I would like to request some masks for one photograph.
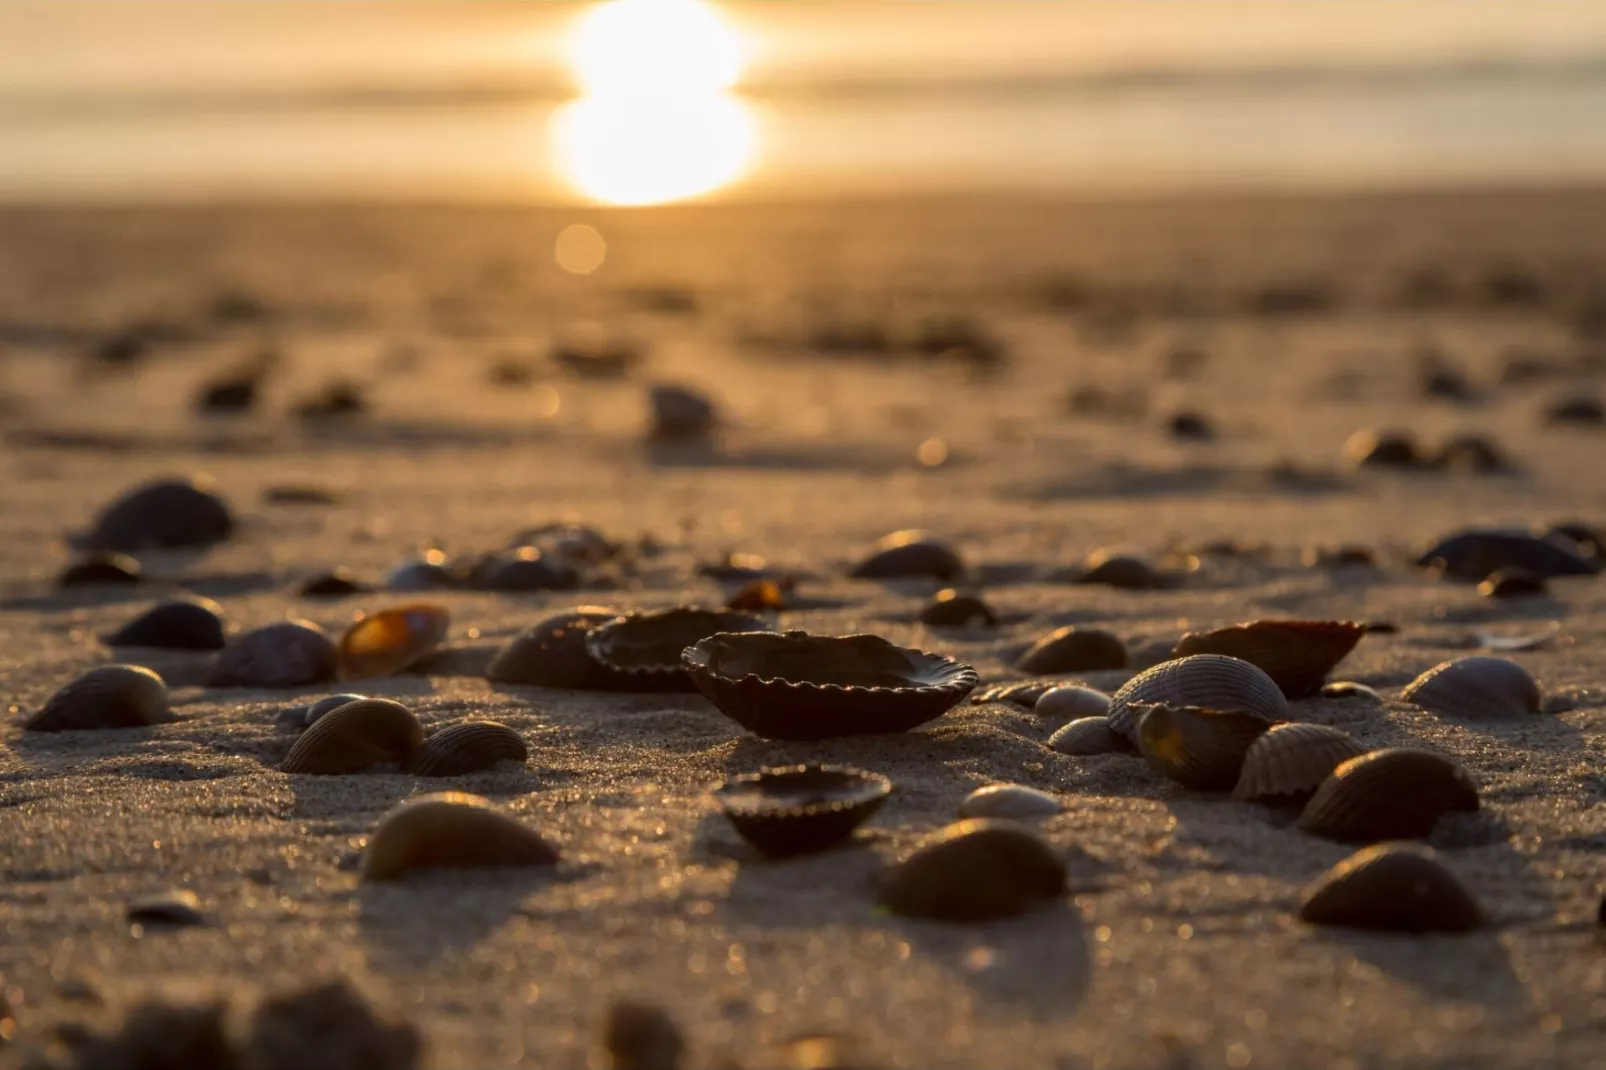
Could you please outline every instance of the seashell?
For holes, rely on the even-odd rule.
[[[22,724],[25,730],[48,732],[142,727],[171,721],[167,689],[164,680],[150,669],[131,665],[105,665],[90,670],[59,689],[37,713]]]
[[[722,584],[743,584],[776,577],[777,573],[770,569],[767,560],[756,554],[737,552],[733,551],[714,561],[701,564],[697,567],[697,573]]]
[[[360,772],[375,764],[406,761],[423,740],[422,726],[411,710],[403,704],[386,699],[368,698],[342,704],[311,722],[288,752],[280,767],[282,772],[300,774],[336,775]]]
[[[1353,681],[1339,681],[1325,684],[1317,693],[1324,697],[1342,698],[1351,697],[1366,698],[1381,705],[1386,701],[1384,696],[1375,689],[1367,685]]]
[[[534,548],[550,561],[565,564],[574,569],[583,569],[601,564],[620,556],[624,549],[621,544],[610,539],[600,531],[587,525],[568,522],[558,522],[525,529],[514,536],[504,549],[515,551],[527,547]]]
[[[260,495],[264,504],[277,505],[330,506],[339,504],[342,499],[342,494],[336,490],[312,484],[296,483],[273,484],[265,487]]]
[[[1211,441],[1218,437],[1213,422],[1203,414],[1191,411],[1182,411],[1171,414],[1166,421],[1166,428],[1171,437],[1187,441]]]
[[[1060,813],[1064,808],[1060,800],[1052,794],[1021,784],[1006,783],[985,785],[972,791],[960,804],[957,815],[961,818],[996,818],[1029,821]]]
[[[1068,879],[1063,861],[1037,834],[1013,822],[989,819],[965,819],[946,827],[883,875],[879,904],[899,915],[949,921],[979,922],[1017,915],[1062,897]]]
[[[497,654],[485,673],[491,682],[584,690],[627,690],[631,685],[631,678],[608,668],[595,660],[586,650],[585,637],[593,627],[617,619],[617,611],[602,607],[582,606],[549,618],[513,638]]]
[[[709,397],[697,389],[679,384],[661,383],[650,386],[648,390],[649,415],[648,438],[656,442],[705,440],[713,435],[720,421],[717,407]]]
[[[1395,839],[1426,838],[1442,814],[1450,810],[1475,811],[1479,808],[1478,792],[1465,771],[1451,759],[1433,752],[1404,748],[1386,748],[1346,760],[1321,784],[1299,818],[1301,829],[1337,841],[1367,843]]]
[[[697,687],[726,715],[759,736],[773,739],[816,740],[839,736],[907,731],[941,716],[965,697],[979,682],[974,670],[947,657],[899,647],[878,636],[823,637],[796,631],[784,633],[760,632],[721,634],[709,637],[683,652],[683,664]]]
[[[616,1070],[680,1070],[686,1045],[679,1028],[666,1012],[659,1007],[630,1001],[618,1001],[609,1007],[600,1038],[603,1058],[593,1061],[591,1065]]]
[[[302,421],[315,422],[359,416],[365,412],[369,406],[363,387],[352,380],[340,378],[328,381],[311,394],[296,402],[292,411]]]
[[[1130,753],[1135,749],[1129,740],[1112,730],[1107,716],[1089,716],[1072,720],[1052,734],[1048,741],[1049,747],[1058,753],[1075,756],[1092,756],[1111,753]]]
[[[1451,437],[1443,442],[1427,462],[1428,467],[1447,471],[1474,474],[1497,474],[1513,472],[1517,467],[1493,440],[1483,435],[1465,434]]]
[[[188,889],[175,889],[142,898],[131,903],[126,911],[129,922],[145,925],[194,926],[205,923],[197,894]]]
[[[590,629],[585,638],[586,649],[592,658],[628,678],[632,690],[663,692],[692,692],[697,688],[681,662],[682,651],[717,633],[765,632],[769,626],[759,617],[741,612],[678,606],[667,610],[629,614]]]
[[[1344,458],[1353,466],[1359,468],[1416,468],[1422,464],[1422,458],[1414,438],[1407,433],[1395,431],[1376,431],[1364,429],[1356,432],[1347,439],[1342,450]]]
[[[306,597],[343,597],[372,591],[373,587],[345,568],[338,567],[330,571],[310,577],[299,584],[295,590],[296,595]]]
[[[392,675],[405,669],[428,654],[445,638],[450,626],[450,612],[443,606],[431,603],[414,603],[384,610],[358,619],[344,633],[338,645],[340,678],[350,680]]]
[[[1129,705],[1135,703],[1163,703],[1175,706],[1195,706],[1213,709],[1234,710],[1255,714],[1268,721],[1279,721],[1287,717],[1287,701],[1275,682],[1261,669],[1243,660],[1222,655],[1204,654],[1189,656],[1159,664],[1131,679],[1112,696],[1109,717],[1111,729],[1136,743],[1136,726]]]
[[[226,645],[221,607],[208,599],[170,601],[155,606],[103,639],[109,647],[132,646],[152,648],[194,650],[220,650]]]
[[[91,530],[74,540],[80,549],[127,552],[212,546],[229,538],[234,528],[234,519],[226,502],[218,495],[209,480],[199,477],[192,479],[166,479],[143,484],[125,493],[100,514]]]
[[[975,621],[986,627],[994,627],[999,623],[996,613],[981,597],[949,588],[937,592],[932,601],[920,611],[919,621],[929,627],[960,628],[970,626]]]
[[[824,765],[799,765],[765,769],[757,773],[733,778],[714,792],[716,801],[741,836],[769,857],[786,857],[825,850],[849,839],[881,806],[893,788],[888,778],[848,766]]]
[[[854,579],[890,579],[920,577],[930,577],[949,582],[964,572],[964,564],[958,553],[946,543],[929,537],[917,530],[905,530],[892,533],[879,540],[874,551],[853,568],[849,574]]]
[[[1588,559],[1598,560],[1606,559],[1606,529],[1602,529],[1574,521],[1552,524],[1541,533],[1542,538],[1574,547],[1580,555]]]
[[[89,554],[69,565],[57,578],[57,586],[67,588],[84,586],[140,583],[143,569],[137,560],[125,554],[100,552]]]
[[[491,808],[486,799],[465,793],[447,792],[414,798],[391,810],[377,825],[364,851],[361,875],[365,882],[392,881],[422,869],[549,865],[557,863],[560,854],[536,832],[511,817]]]
[[[1236,710],[1222,710],[1158,704],[1133,704],[1137,722],[1137,742],[1140,751],[1153,767],[1178,783],[1196,790],[1226,790],[1237,782],[1250,746],[1270,728],[1272,723],[1257,714]]]
[[[1599,398],[1581,396],[1560,399],[1548,406],[1544,413],[1544,422],[1551,425],[1596,426],[1606,425],[1606,406]]]
[[[493,555],[478,572],[472,584],[476,589],[493,591],[526,592],[547,590],[566,591],[579,587],[580,577],[574,567],[555,558],[549,558],[533,546],[524,546],[508,553]]]
[[[336,647],[317,625],[303,620],[292,620],[269,625],[242,634],[220,653],[208,680],[208,686],[231,686],[281,688],[304,686],[334,680],[338,659]]]
[[[1201,654],[1219,654],[1237,658],[1259,667],[1274,681],[1288,698],[1300,698],[1318,690],[1326,676],[1357,644],[1366,632],[1365,625],[1347,621],[1260,620],[1207,632],[1191,632],[1184,635],[1173,650],[1173,658]]]
[[[458,776],[489,769],[504,761],[518,761],[522,766],[528,759],[528,748],[520,735],[508,726],[492,721],[464,721],[440,728],[428,737],[409,757],[403,771],[419,776],[440,777]]]
[[[1562,628],[1561,621],[1550,621],[1540,630],[1524,634],[1512,635],[1503,635],[1484,632],[1476,633],[1475,640],[1479,647],[1484,650],[1504,652],[1516,652],[1539,649],[1545,646],[1558,635]]]
[[[1591,575],[1600,571],[1600,564],[1582,556],[1573,548],[1519,531],[1471,530],[1446,537],[1423,552],[1416,561],[1419,567],[1434,567],[1448,578],[1476,583],[1503,568],[1521,568],[1543,579],[1572,575]]]
[[[1382,844],[1361,849],[1323,874],[1302,892],[1299,917],[1309,924],[1359,929],[1416,932],[1466,932],[1481,926],[1484,914],[1471,894],[1430,848],[1409,844]]]
[[[1107,717],[1111,697],[1093,688],[1079,685],[1063,685],[1044,692],[1037,700],[1032,711],[1040,717],[1052,718],[1077,719],[1099,717]]]
[[[778,611],[789,608],[788,592],[794,589],[795,583],[789,579],[779,581],[767,579],[757,579],[744,584],[727,599],[725,605],[726,609],[752,612],[769,610]]]
[[[1169,581],[1145,561],[1131,556],[1114,554],[1100,549],[1086,558],[1074,582],[1089,585],[1101,585],[1122,589],[1154,589],[1169,586]]]
[[[1501,599],[1545,595],[1547,591],[1544,580],[1538,576],[1526,570],[1518,568],[1505,568],[1492,573],[1479,584],[1478,591],[1482,596]]]
[[[1040,638],[1015,661],[1014,667],[1023,671],[1042,674],[1057,674],[1123,668],[1128,664],[1127,650],[1118,637],[1104,630],[1064,626]]]
[[[1060,679],[1034,679],[1009,681],[989,685],[973,694],[971,698],[972,704],[1005,703],[1028,709],[1034,709],[1037,701],[1050,690],[1064,685]]]
[[[297,732],[301,731],[332,711],[352,702],[365,700],[368,696],[349,693],[343,693],[325,697],[310,704],[287,708],[279,712],[275,718],[275,728]]]
[[[1476,654],[1444,662],[1420,675],[1401,691],[1402,700],[1437,714],[1476,720],[1490,720],[1531,715],[1539,712],[1541,701],[1540,687],[1523,666],[1509,659]]]
[[[1339,764],[1367,752],[1367,748],[1341,730],[1320,724],[1285,723],[1273,726],[1252,742],[1245,754],[1241,771],[1231,797],[1238,801],[1272,798],[1308,798]]]
[[[448,568],[445,555],[438,551],[430,551],[417,560],[405,562],[390,573],[385,584],[388,589],[396,591],[430,591],[456,588],[459,584],[459,577]]]
[[[1332,569],[1347,568],[1376,568],[1378,563],[1373,551],[1363,546],[1348,545],[1331,548],[1321,547],[1308,549],[1302,553],[1302,562],[1308,566]]]

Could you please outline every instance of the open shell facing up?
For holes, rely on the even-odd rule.
[[[1257,666],[1274,680],[1288,698],[1304,697],[1318,690],[1329,672],[1351,652],[1367,631],[1364,625],[1350,621],[1259,620],[1206,632],[1191,632],[1183,636],[1174,649],[1173,656],[1182,657],[1198,654],[1220,654],[1238,658]]]
[[[688,692],[697,690],[680,659],[684,650],[718,633],[747,633],[764,631],[770,626],[760,617],[736,611],[678,607],[666,610],[630,614],[593,628],[584,639],[589,656],[629,680],[632,690],[654,692]]]
[[[423,740],[422,726],[411,710],[400,703],[385,699],[368,698],[343,704],[313,722],[297,739],[279,767],[285,773],[332,775],[358,773],[378,763],[405,762]]]
[[[1541,710],[1541,693],[1538,684],[1522,665],[1509,659],[1490,656],[1468,656],[1441,663],[1419,676],[1404,688],[1401,694],[1403,700],[1437,714],[1474,720],[1492,720],[1533,715]]]
[[[947,921],[978,922],[1013,916],[1062,897],[1068,880],[1063,859],[1033,831],[1012,821],[986,819],[964,819],[945,828],[883,874],[879,903],[898,915]]]
[[[1476,811],[1479,807],[1478,791],[1465,771],[1448,757],[1428,751],[1405,748],[1388,748],[1364,754],[1340,764],[1318,789],[1301,814],[1300,827],[1308,832],[1341,842],[1372,843],[1389,840],[1426,838],[1446,811]]]
[[[1201,654],[1161,663],[1131,679],[1112,696],[1109,717],[1112,730],[1136,742],[1136,725],[1132,704],[1159,703],[1175,706],[1192,706],[1221,710],[1236,710],[1259,715],[1267,721],[1281,721],[1287,717],[1287,701],[1281,689],[1263,670],[1243,660],[1223,655]]]
[[[887,777],[846,766],[799,765],[765,770],[731,779],[714,792],[714,798],[740,835],[764,854],[773,857],[787,857],[826,850],[848,840],[858,828],[879,809],[893,788]]]
[[[339,671],[342,679],[353,680],[394,675],[429,654],[445,637],[450,627],[450,612],[443,606],[431,603],[415,603],[383,610],[360,618],[347,629],[339,642]]]
[[[47,732],[143,727],[171,720],[167,688],[161,676],[147,668],[130,665],[106,665],[90,670],[59,689],[36,714],[23,723],[24,730]]]
[[[404,771],[418,776],[441,777],[460,776],[489,769],[504,761],[515,761],[523,765],[528,759],[528,749],[522,737],[508,726],[492,721],[463,721],[437,729],[411,752],[404,765]]]
[[[1475,899],[1431,849],[1419,845],[1390,843],[1364,848],[1330,869],[1304,890],[1298,916],[1309,924],[1361,929],[1414,932],[1466,932],[1482,925],[1483,913]]]
[[[827,637],[795,632],[757,632],[713,635],[683,652],[684,663],[696,686],[726,715],[756,734],[771,739],[816,740],[839,736],[906,731],[941,716],[964,698],[979,682],[975,670],[944,656],[903,648],[874,635]]]
[[[491,682],[570,689],[612,691],[628,689],[631,684],[630,676],[613,671],[591,656],[586,648],[586,636],[594,628],[620,616],[615,610],[602,607],[580,606],[544,620],[510,640],[496,655],[487,669],[486,676]]]
[[[394,881],[414,872],[429,869],[555,865],[560,853],[535,832],[512,817],[493,809],[484,798],[464,793],[450,792],[421,796],[399,805],[379,821],[364,851],[361,876],[365,882]]]
[[[1367,748],[1342,730],[1325,725],[1302,723],[1284,723],[1272,727],[1251,744],[1244,758],[1242,770],[1231,796],[1235,801],[1270,800],[1305,801],[1342,762],[1366,753]]]
[[[1195,790],[1225,790],[1237,782],[1248,748],[1270,728],[1272,723],[1257,714],[1240,711],[1156,704],[1133,706],[1138,719],[1138,748],[1151,765],[1170,779]]]

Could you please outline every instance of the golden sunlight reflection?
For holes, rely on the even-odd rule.
[[[585,96],[564,106],[555,116],[550,134],[559,166],[568,181],[591,199],[619,205],[647,205],[699,196],[731,183],[749,168],[758,146],[757,122],[750,108],[728,91],[739,79],[745,63],[744,42],[715,6],[702,0],[611,0],[583,14],[570,45],[570,59]]]

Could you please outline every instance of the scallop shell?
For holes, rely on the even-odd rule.
[[[1309,924],[1360,929],[1417,932],[1464,932],[1480,927],[1484,916],[1476,900],[1430,848],[1407,844],[1382,844],[1361,849],[1322,875],[1302,892],[1299,918]]]
[[[864,579],[890,579],[920,577],[932,577],[945,581],[952,580],[964,571],[963,560],[952,547],[917,530],[905,530],[889,534],[878,542],[874,551],[851,570],[850,577]]]
[[[371,591],[373,587],[345,568],[336,568],[331,571],[310,577],[297,586],[295,593],[303,597],[315,597],[338,598]]]
[[[1022,671],[1047,675],[1124,668],[1128,663],[1128,654],[1121,640],[1109,632],[1097,629],[1064,626],[1040,638],[1015,661],[1014,667]]]
[[[758,616],[734,611],[679,607],[666,610],[630,614],[593,628],[585,637],[586,650],[593,659],[630,679],[633,690],[661,692],[696,691],[696,687],[681,662],[682,651],[717,633],[765,632],[769,625]]]
[[[1203,654],[1185,657],[1157,665],[1130,680],[1112,696],[1109,717],[1112,729],[1131,740],[1136,741],[1136,725],[1128,705],[1135,703],[1164,703],[1176,706],[1194,706],[1223,710],[1236,710],[1259,715],[1269,722],[1287,718],[1287,700],[1275,682],[1261,669],[1243,660],[1222,655]]]
[[[76,540],[81,549],[135,552],[151,549],[171,549],[209,546],[226,540],[234,529],[234,519],[227,504],[216,492],[209,480],[198,477],[194,479],[170,479],[151,482],[128,491],[102,512],[91,530]]]
[[[1047,817],[1060,812],[1064,809],[1062,802],[1054,795],[1025,785],[1006,783],[985,785],[972,791],[961,803],[957,811],[959,818],[996,818],[1029,821]]]
[[[1304,809],[1299,824],[1306,831],[1337,841],[1369,843],[1397,839],[1419,839],[1429,835],[1445,811],[1476,811],[1479,806],[1478,792],[1465,771],[1451,759],[1433,752],[1403,748],[1387,748],[1362,755],[1340,764],[1321,785]]]
[[[969,626],[975,621],[988,628],[998,625],[997,615],[983,599],[976,595],[962,592],[950,588],[941,591],[921,610],[919,621],[929,627],[957,628]]]
[[[1470,530],[1444,538],[1423,552],[1415,562],[1421,567],[1436,567],[1448,578],[1475,583],[1504,568],[1520,568],[1544,579],[1572,575],[1591,575],[1600,572],[1600,564],[1579,554],[1574,547],[1536,537],[1524,531]]]
[[[337,775],[361,772],[374,764],[405,761],[423,741],[422,727],[410,708],[391,700],[369,698],[343,704],[313,722],[298,738],[280,765],[281,772],[300,774]]]
[[[427,869],[551,865],[559,860],[559,852],[533,830],[493,808],[481,797],[463,793],[449,792],[418,797],[399,805],[380,820],[365,849],[361,875],[366,883],[396,880],[414,872]]]
[[[325,697],[312,703],[288,708],[281,710],[275,719],[275,727],[284,730],[293,731],[298,733],[329,713],[349,703],[364,700],[369,696],[350,693],[343,693]]]
[[[988,819],[965,819],[948,826],[884,874],[879,901],[886,908],[900,915],[949,921],[979,922],[1017,915],[1062,897],[1068,879],[1063,861],[1046,842],[1030,830],[1013,822]]]
[[[845,841],[879,809],[893,788],[886,777],[847,766],[802,765],[764,769],[758,773],[733,778],[714,792],[715,800],[741,836],[768,856],[783,857],[822,851]]]
[[[942,715],[964,698],[978,683],[976,671],[949,658],[897,646],[878,636],[823,637],[800,632],[750,632],[713,635],[685,651],[682,660],[696,685],[722,712],[755,734],[771,739],[816,740],[839,736],[907,731]]]
[[[458,776],[489,769],[504,761],[516,761],[522,765],[528,760],[528,749],[522,737],[508,726],[492,721],[465,721],[439,728],[409,755],[403,770],[418,776],[441,777]]]
[[[1049,747],[1058,753],[1075,756],[1091,756],[1112,753],[1130,753],[1134,748],[1130,741],[1112,730],[1107,716],[1089,716],[1072,720],[1052,734],[1048,741]]]
[[[1244,801],[1266,798],[1306,798],[1322,784],[1339,764],[1367,752],[1367,748],[1341,730],[1320,724],[1286,723],[1273,726],[1251,744],[1244,758],[1242,770],[1232,794],[1233,800]]]
[[[615,610],[600,607],[582,606],[549,618],[522,633],[507,643],[491,662],[486,675],[491,682],[584,690],[624,690],[630,688],[630,678],[596,661],[587,651],[585,640],[591,628],[618,618]]]
[[[105,638],[106,644],[113,647],[130,646],[153,648],[195,650],[218,650],[227,645],[221,607],[207,599],[170,601],[155,606]]]
[[[1258,714],[1235,710],[1218,710],[1197,707],[1135,704],[1139,750],[1152,766],[1171,779],[1196,790],[1226,790],[1237,782],[1249,747],[1271,727],[1271,723]]]
[[[209,686],[233,686],[275,688],[297,687],[329,681],[334,678],[338,661],[337,650],[326,634],[315,624],[300,619],[268,625],[242,634],[220,653],[208,680]]]
[[[1075,583],[1106,586],[1122,589],[1142,590],[1161,588],[1169,585],[1165,577],[1145,561],[1135,557],[1117,554],[1102,550],[1090,555],[1084,562]]]
[[[1174,658],[1202,654],[1219,654],[1238,658],[1257,666],[1273,679],[1288,698],[1299,698],[1315,692],[1331,670],[1351,652],[1367,631],[1363,624],[1348,621],[1260,620],[1206,632],[1191,632],[1184,635],[1173,651]]]
[[[57,585],[63,588],[100,585],[130,585],[140,583],[142,576],[141,564],[134,558],[121,553],[91,553],[71,564],[58,576]]]
[[[351,680],[392,675],[405,669],[432,651],[446,637],[450,624],[450,613],[444,606],[430,603],[416,603],[383,610],[359,619],[348,628],[339,642],[340,677]]]
[[[142,727],[171,721],[167,689],[164,680],[150,669],[131,665],[106,665],[90,670],[59,689],[22,727],[26,730],[48,732]]]
[[[1522,665],[1507,658],[1480,655],[1459,658],[1442,663],[1419,676],[1402,690],[1401,699],[1437,714],[1474,720],[1491,720],[1527,716],[1540,712],[1541,695],[1539,686]]]

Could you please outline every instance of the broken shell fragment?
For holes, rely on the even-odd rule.
[[[131,665],[106,665],[90,670],[59,689],[37,713],[22,724],[25,730],[48,732],[145,727],[171,720],[167,688],[162,678],[150,669]]]
[[[1048,741],[1049,747],[1058,753],[1075,756],[1091,756],[1112,753],[1130,753],[1135,749],[1128,739],[1112,730],[1107,716],[1089,716],[1072,720],[1052,734]]]
[[[1112,696],[1109,717],[1112,729],[1136,742],[1136,725],[1130,706],[1135,703],[1163,703],[1174,706],[1192,706],[1221,710],[1235,710],[1255,714],[1268,721],[1279,721],[1287,717],[1287,700],[1278,685],[1260,668],[1238,658],[1213,654],[1199,654],[1161,663],[1131,679]]]
[[[714,792],[714,798],[740,835],[770,857],[786,857],[826,850],[848,840],[858,828],[879,809],[892,790],[892,783],[883,776],[847,766],[802,765],[765,769],[757,773],[732,778]]]
[[[1174,658],[1198,654],[1219,654],[1238,658],[1258,667],[1274,680],[1287,698],[1299,698],[1315,692],[1332,669],[1351,652],[1366,632],[1365,625],[1350,621],[1259,620],[1206,632],[1191,632],[1184,635],[1173,651]]]
[[[105,638],[107,646],[194,650],[220,650],[226,645],[226,640],[221,607],[208,599],[170,601],[156,605]]]
[[[231,686],[273,688],[289,688],[325,682],[334,679],[338,658],[336,647],[318,625],[302,620],[292,620],[265,626],[242,634],[220,653],[208,680],[209,686]]]
[[[1408,684],[1401,693],[1402,700],[1437,714],[1474,720],[1491,720],[1527,716],[1540,712],[1541,696],[1539,685],[1523,666],[1507,658],[1479,655],[1454,659],[1433,667]]]
[[[1371,930],[1418,932],[1464,932],[1480,927],[1484,916],[1475,899],[1429,847],[1406,844],[1381,844],[1361,849],[1319,877],[1302,893],[1299,917],[1309,924]]]
[[[559,852],[532,829],[491,807],[485,798],[463,793],[451,792],[423,796],[401,804],[380,820],[364,851],[361,875],[365,882],[392,881],[424,869],[551,865],[559,860]]]
[[[945,581],[952,580],[964,571],[963,561],[952,547],[917,530],[905,530],[892,533],[878,541],[875,551],[850,570],[850,577],[864,579],[892,579],[918,577],[930,577]]]
[[[1271,727],[1271,721],[1250,712],[1157,704],[1133,706],[1137,719],[1137,739],[1139,750],[1153,767],[1171,779],[1194,790],[1226,790],[1237,782],[1249,747]]]
[[[682,652],[709,637],[721,633],[765,632],[769,626],[761,617],[735,611],[678,607],[667,610],[629,614],[591,629],[585,637],[585,648],[592,658],[614,672],[628,677],[634,690],[664,692],[696,691],[695,686],[681,662]]]
[[[1013,822],[990,819],[965,819],[948,826],[883,875],[880,904],[899,915],[957,922],[978,922],[1013,916],[1058,899],[1064,894],[1067,878],[1064,861],[1034,832]]]
[[[1341,763],[1367,752],[1367,748],[1341,730],[1320,724],[1284,723],[1272,727],[1252,742],[1244,757],[1242,769],[1231,797],[1235,800],[1283,799],[1305,801]]]
[[[489,769],[504,761],[515,761],[522,765],[528,760],[528,749],[522,737],[508,726],[492,721],[465,721],[443,727],[434,732],[413,751],[405,762],[404,771],[418,776],[439,777],[460,776]]]
[[[293,745],[280,766],[282,772],[298,774],[336,775],[358,773],[375,764],[405,762],[423,740],[422,727],[413,712],[403,704],[385,699],[363,699],[340,705],[308,726]]]
[[[604,607],[582,606],[546,619],[512,639],[498,652],[486,671],[487,679],[493,682],[568,689],[617,691],[630,689],[632,678],[609,668],[591,656],[586,647],[586,637],[592,628],[616,619],[619,613]]]
[[[1022,784],[989,784],[973,790],[960,804],[957,815],[961,818],[998,818],[1022,821],[1037,820],[1061,812],[1064,808],[1060,800],[1052,794]]]
[[[360,618],[347,629],[339,643],[339,671],[342,679],[352,680],[392,675],[405,669],[431,652],[446,636],[450,623],[450,613],[444,606],[430,603],[416,603],[388,609]]]
[[[1369,843],[1397,839],[1419,839],[1428,836],[1443,814],[1450,811],[1476,811],[1479,807],[1478,791],[1464,770],[1451,759],[1433,752],[1404,748],[1386,748],[1352,758],[1336,767],[1304,808],[1299,823],[1303,830],[1341,842]]]
[[[1039,639],[1015,661],[1015,668],[1028,672],[1048,675],[1123,668],[1128,664],[1127,650],[1119,638],[1104,630],[1067,626],[1058,629]]]

